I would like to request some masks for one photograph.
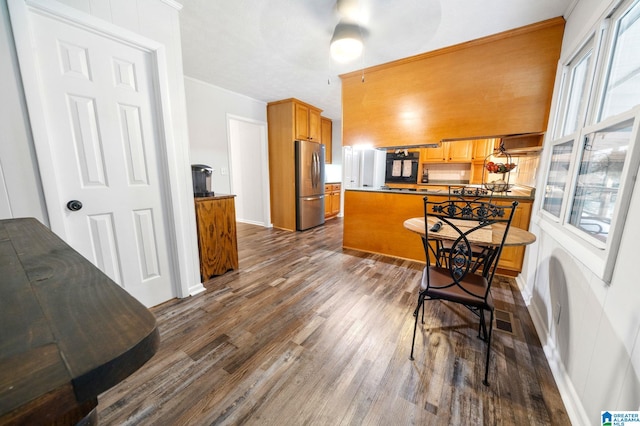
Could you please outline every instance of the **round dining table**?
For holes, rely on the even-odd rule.
[[[507,235],[504,246],[522,246],[531,244],[536,241],[536,236],[531,232],[512,226],[511,226]],[[505,225],[500,223],[495,223],[491,225],[491,241],[473,242],[483,246],[499,246],[504,235]],[[416,217],[405,220],[404,227],[408,230],[423,236],[425,235],[425,226],[424,217]],[[451,238],[444,234],[433,232],[429,232],[429,239],[437,239],[446,240]],[[435,216],[428,216],[427,218],[429,229],[440,219]]]

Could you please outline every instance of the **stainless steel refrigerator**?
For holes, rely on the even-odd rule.
[[[305,141],[295,141],[295,148],[296,190],[296,230],[305,230],[320,225],[324,223],[324,182],[325,170],[324,166],[325,158],[325,146],[317,142]]]

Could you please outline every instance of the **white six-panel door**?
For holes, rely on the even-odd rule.
[[[64,211],[65,240],[72,246],[143,303],[150,307],[176,296],[168,247],[162,162],[158,148],[159,134],[151,54],[138,48],[48,16],[34,13],[29,17],[35,63],[38,68],[40,96],[49,138],[51,158],[38,158],[39,162],[48,161],[55,176],[42,175],[42,179],[55,179],[60,206]],[[76,200],[83,205],[78,211],[67,208],[67,203]]]

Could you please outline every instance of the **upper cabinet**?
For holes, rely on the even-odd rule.
[[[421,162],[470,162],[472,159],[473,147],[474,149],[473,141],[469,140],[470,141],[465,141],[445,142],[441,143],[439,147],[435,148],[423,148],[421,151]]]
[[[307,140],[320,142],[322,137],[321,132],[321,110],[310,105],[299,101],[293,100],[295,107],[295,138],[301,140]]]
[[[473,141],[458,141],[454,142],[447,142],[442,144],[446,146],[446,161],[455,162],[466,162],[471,161],[473,149]]]
[[[484,161],[486,157],[493,153],[495,148],[499,145],[499,139],[489,138],[491,139],[481,139],[473,140],[473,148],[472,161]]]
[[[325,146],[325,163],[329,164],[332,163],[332,122],[329,118],[321,117],[321,141]]]
[[[410,146],[451,139],[470,139],[486,135],[511,135],[546,131],[565,22],[562,16],[523,27],[430,52],[342,75],[342,145],[351,145],[362,140],[370,141],[375,147]]]

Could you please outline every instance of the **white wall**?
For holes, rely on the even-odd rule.
[[[521,287],[567,408],[575,424],[601,424],[600,410],[640,410],[640,298],[637,239],[640,234],[640,222],[634,219],[640,216],[640,184],[636,184],[630,206],[612,282],[608,286],[594,275],[582,261],[563,248],[561,235],[546,234],[537,224],[538,218],[534,212],[531,229],[538,237],[538,242],[527,250],[524,270],[518,281]],[[573,52],[614,0],[580,0],[567,19],[561,59]],[[543,185],[544,173],[539,173],[538,186]],[[542,191],[539,192],[534,211],[541,202]],[[557,99],[558,82],[554,93]]]
[[[266,122],[266,103],[218,87],[189,77],[184,77],[188,120],[190,155],[191,164],[207,164],[215,169],[212,176],[212,190],[216,193],[231,194],[229,153],[228,144],[227,114],[261,122]]]

